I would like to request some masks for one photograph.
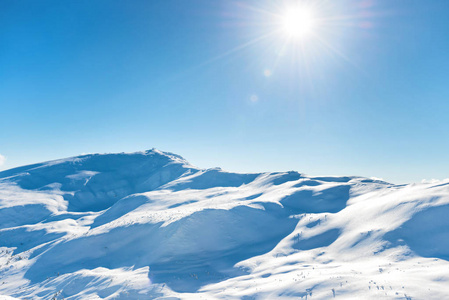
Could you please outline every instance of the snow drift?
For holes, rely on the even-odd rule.
[[[327,299],[441,299],[449,297],[449,183],[412,184],[399,186],[376,180],[359,177],[313,177],[295,172],[248,174],[229,173],[217,168],[204,170],[194,167],[178,155],[153,149],[145,152],[80,156],[22,167],[0,172],[0,295],[6,298],[61,299]]]

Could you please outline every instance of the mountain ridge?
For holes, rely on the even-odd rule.
[[[373,179],[354,176],[308,176],[299,172],[233,173],[216,168],[201,169],[191,165],[179,155],[153,149],[142,152],[86,155],[26,166],[0,172],[0,276],[5,282],[0,288],[0,294],[20,298],[47,299],[137,299],[141,297],[152,299],[291,299],[295,298],[326,299],[336,296],[361,299],[440,298],[448,293],[449,276],[444,271],[449,265],[449,223],[444,216],[449,206],[449,184],[428,184],[396,185]],[[418,280],[434,287],[431,291],[413,285]]]

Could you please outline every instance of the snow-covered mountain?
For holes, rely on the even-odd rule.
[[[219,169],[198,169],[177,155],[152,149],[145,152],[80,156],[22,167],[0,172],[0,295],[5,299],[320,299],[449,299],[449,183],[398,185],[360,177],[313,177],[295,172],[244,174],[226,172]]]

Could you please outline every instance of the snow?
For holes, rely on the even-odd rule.
[[[449,296],[449,182],[426,181],[421,184],[393,185],[376,178],[325,176],[309,176],[296,172],[242,174],[227,172],[217,168],[204,170],[191,165],[179,155],[153,149],[146,152],[86,155],[27,166],[0,172],[0,299],[302,299],[443,299]]]

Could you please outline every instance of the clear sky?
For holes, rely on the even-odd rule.
[[[414,182],[434,178],[449,178],[449,1],[445,0],[318,0],[301,3],[311,9],[313,17],[307,35],[295,36],[286,29],[286,15],[293,10],[294,1],[170,0],[90,0],[46,1],[1,0],[0,6],[0,170],[25,164],[93,152],[131,152],[155,148],[180,154],[199,167],[221,167],[229,171],[247,172],[295,170],[312,175],[349,175],[376,176],[395,183]]]

